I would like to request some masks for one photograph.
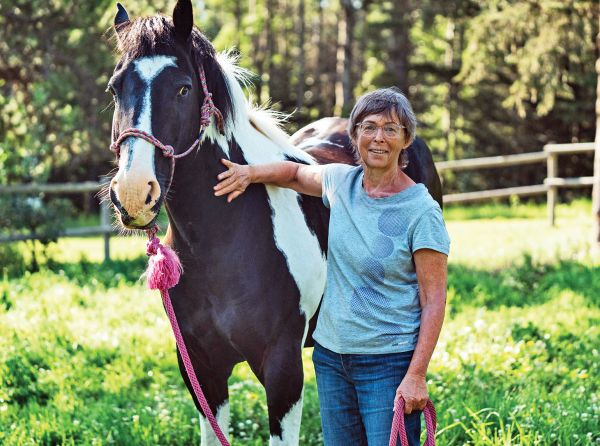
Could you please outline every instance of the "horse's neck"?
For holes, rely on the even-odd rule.
[[[167,205],[167,210],[175,239],[189,244],[202,239],[209,239],[218,235],[222,235],[222,228],[230,226],[232,216],[235,206],[227,203],[225,197],[215,197],[213,188],[218,182],[217,175],[226,169],[220,160],[227,157],[219,145],[209,140],[205,140],[198,151],[177,161],[173,185]],[[231,141],[229,157],[232,161],[239,163],[244,161],[243,155],[236,143]]]

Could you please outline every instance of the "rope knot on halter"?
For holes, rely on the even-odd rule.
[[[205,96],[203,104],[201,108],[201,116],[200,120],[201,126],[206,127],[210,125],[210,121],[211,115],[215,115],[216,124],[219,131],[222,135],[224,132],[224,122],[222,114],[218,108],[214,104],[212,97],[212,93],[208,92],[206,85],[206,82],[203,70],[200,74],[201,83],[205,92]]]
[[[146,253],[149,257],[157,254],[159,245],[160,245],[160,241],[157,237],[153,236],[147,243],[146,249]]]

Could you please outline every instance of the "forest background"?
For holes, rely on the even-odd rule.
[[[195,22],[220,51],[234,47],[240,54],[240,65],[252,71],[250,94],[258,104],[271,103],[273,108],[291,116],[285,127],[289,133],[323,116],[346,116],[358,95],[378,87],[396,85],[410,98],[419,119],[418,134],[428,142],[436,161],[542,150],[543,144],[593,141],[595,128],[596,46],[598,2],[579,0],[482,1],[394,0],[203,0],[194,2]],[[116,59],[111,25],[117,6],[113,0],[81,1],[51,0],[2,0],[0,7],[0,184],[31,182],[69,182],[98,179],[110,170],[112,155],[108,150],[112,109],[111,96],[104,91]],[[534,165],[489,172],[445,176],[445,192],[542,183],[546,171]],[[131,18],[160,12],[170,15],[175,1],[124,0]],[[558,176],[587,176],[592,171],[593,156],[562,157]]]

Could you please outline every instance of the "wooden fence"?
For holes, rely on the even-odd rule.
[[[547,176],[542,184],[444,195],[444,203],[460,203],[482,201],[513,196],[529,196],[543,194],[547,194],[548,221],[553,226],[555,221],[555,208],[557,201],[557,193],[559,188],[589,186],[594,184],[594,177],[561,178],[557,177],[558,157],[561,155],[578,154],[594,152],[594,143],[579,143],[575,144],[547,144],[541,152],[536,152],[440,162],[436,163],[437,170],[441,173],[447,170],[460,171],[502,167],[545,162],[547,167]],[[14,185],[8,186],[0,186],[0,194],[86,194],[91,192],[96,193],[101,189],[104,183],[90,182],[82,183]],[[110,259],[110,250],[109,243],[110,237],[115,231],[110,223],[110,211],[108,202],[100,202],[100,226],[75,228],[66,229],[58,235],[62,237],[72,237],[92,235],[102,235],[104,240],[104,247],[105,259]],[[40,239],[42,235],[30,234],[19,234],[0,238],[0,243],[5,242]]]
[[[563,155],[590,153],[594,153],[594,142],[589,143],[559,144],[551,144],[544,146],[544,151],[519,154],[488,157],[440,162],[435,164],[440,173],[446,170],[458,171],[465,170],[474,170],[486,168],[494,168],[545,162],[547,167],[547,175],[543,184],[453,194],[444,195],[444,203],[459,203],[483,201],[495,198],[504,198],[512,196],[527,196],[547,194],[547,210],[549,225],[555,225],[555,211],[558,188],[592,186],[594,182],[594,176],[570,178],[557,178],[558,166],[558,156]]]
[[[28,184],[11,185],[5,186],[0,186],[0,195],[18,194],[27,195],[44,193],[45,194],[83,194],[96,193],[103,187],[104,183],[98,182],[83,182],[81,183]],[[105,260],[110,260],[110,235],[115,231],[110,222],[110,211],[109,204],[105,201],[100,201],[100,226],[73,228],[67,228],[59,233],[59,237],[74,237],[94,235],[102,235],[104,242],[104,254]],[[15,234],[0,238],[0,243],[5,242],[9,242],[31,240],[35,240],[43,238],[43,234]]]

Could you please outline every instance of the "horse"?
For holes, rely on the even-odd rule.
[[[223,157],[244,165],[286,160],[315,164],[315,158],[289,142],[273,115],[250,105],[241,87],[245,74],[226,55],[218,54],[203,34],[193,25],[191,1],[178,0],[171,17],[159,15],[132,20],[119,3],[114,25],[120,58],[107,85],[115,100],[111,146],[117,154],[118,170],[110,182],[108,192],[118,219],[127,229],[151,229],[164,203],[169,223],[164,242],[178,252],[184,271],[178,284],[170,290],[173,307],[197,378],[223,432],[229,432],[229,401],[227,381],[235,365],[245,360],[266,390],[271,445],[298,445],[303,393],[302,346],[311,342],[310,334],[325,287],[329,213],[319,198],[300,195],[291,190],[253,183],[240,198],[231,203],[213,193],[218,174],[225,170],[220,161]],[[202,446],[219,444],[193,391],[180,352],[176,350],[181,374],[200,414]],[[207,110],[215,114],[208,120]]]
[[[356,155],[347,129],[348,125],[348,119],[336,117],[325,117],[300,129],[288,139],[292,144],[310,154],[319,164],[340,163],[353,165],[357,163]],[[404,171],[414,182],[424,184],[433,198],[443,208],[442,186],[440,178],[434,163],[431,151],[423,139],[417,136],[407,149],[408,163]]]
[[[244,74],[225,57],[217,55],[211,44],[193,24],[191,1],[177,1],[172,17],[156,16],[132,20],[119,4],[115,24],[120,59],[110,79],[108,89],[115,98],[112,137],[115,142],[125,129],[135,128],[169,144],[174,154],[181,154],[197,140],[200,131],[201,107],[207,97],[222,116],[222,127],[214,118],[203,134],[196,150],[174,164],[143,137],[129,136],[119,143],[118,170],[109,185],[110,198],[122,225],[132,229],[146,229],[152,226],[163,202],[167,211],[169,224],[165,240],[179,255],[183,268],[180,283],[170,290],[173,306],[195,371],[210,407],[223,431],[228,433],[229,413],[227,380],[236,364],[245,360],[266,390],[271,445],[298,445],[303,393],[302,347],[308,335],[309,322],[316,312],[325,287],[328,214],[318,198],[301,196],[292,191],[271,186],[252,185],[241,198],[230,204],[212,193],[218,174],[224,170],[220,159],[227,158],[237,163],[262,163],[288,159],[314,164],[310,156],[291,145],[268,113],[250,107],[239,82]],[[200,413],[202,446],[218,444],[193,392],[178,350],[180,371]],[[208,95],[203,90],[200,69],[204,74]]]

